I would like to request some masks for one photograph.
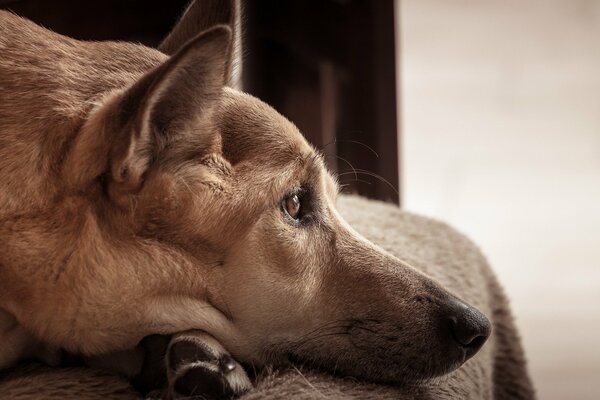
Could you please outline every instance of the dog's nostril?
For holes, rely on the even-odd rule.
[[[481,347],[487,338],[489,334],[486,329],[480,329],[479,324],[472,324],[468,321],[463,320],[459,322],[455,317],[450,317],[450,328],[453,338],[461,345],[465,347]]]
[[[453,313],[449,318],[449,325],[451,334],[454,339],[459,345],[467,350],[469,355],[475,354],[483,345],[491,333],[491,325],[489,320],[480,312],[474,308],[459,302],[454,302],[453,308]]]

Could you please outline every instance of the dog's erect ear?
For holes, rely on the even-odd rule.
[[[194,0],[189,5],[180,19],[172,30],[162,42],[159,46],[158,49],[166,54],[172,55],[181,49],[186,43],[200,32],[204,31],[218,25],[226,25],[231,29],[232,33],[233,43],[227,62],[227,67],[225,71],[225,80],[227,85],[235,87],[240,74],[241,65],[240,54],[241,43],[240,32],[240,0]]]
[[[189,42],[168,61],[138,81],[122,98],[121,109],[126,112],[124,124],[125,131],[121,138],[121,143],[114,147],[110,158],[112,179],[128,188],[137,189],[150,162],[169,137],[186,131],[205,117],[217,99],[225,82],[223,77],[230,45],[231,32],[227,26],[218,26],[212,28]]]
[[[226,26],[217,26],[202,33],[190,41],[167,61],[147,73],[128,89],[108,100],[106,104],[95,110],[75,141],[65,164],[65,175],[67,183],[74,188],[82,188],[101,175],[110,179],[111,189],[123,195],[140,189],[145,174],[153,160],[157,158],[167,143],[189,132],[193,132],[195,141],[200,141],[196,136],[209,133],[199,129],[201,122],[210,116],[210,111],[218,100],[224,85],[224,73],[231,44],[231,30]],[[212,138],[206,137],[207,143]]]

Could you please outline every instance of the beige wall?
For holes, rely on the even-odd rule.
[[[552,400],[600,399],[600,264],[600,0],[498,0],[494,1],[458,0],[400,0],[401,36],[401,62],[404,204],[409,210],[441,218],[453,224],[477,241],[489,257],[511,296],[531,363],[531,368],[541,399]]]

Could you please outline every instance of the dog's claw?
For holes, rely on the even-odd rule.
[[[252,385],[244,370],[212,336],[200,331],[181,333],[173,337],[168,349],[167,360],[168,388],[166,397],[171,399],[197,397],[204,399],[222,399],[236,397],[250,389]]]
[[[236,367],[236,362],[231,356],[227,355],[224,355],[220,360],[220,364],[222,372],[227,373],[232,372]]]

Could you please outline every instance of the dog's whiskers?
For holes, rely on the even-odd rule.
[[[359,141],[350,139],[342,139],[334,138],[334,139],[322,146],[319,150],[321,152],[327,147],[333,144],[336,144],[338,141],[344,143],[352,143],[360,145],[366,148],[370,151],[378,158],[380,158],[378,153],[371,147]]]
[[[323,393],[316,388],[306,377],[296,366],[292,366],[292,367],[303,379],[308,385],[322,397],[326,397]]]
[[[369,150],[378,158],[380,157],[378,153],[371,147],[367,145],[366,144],[356,140],[346,139],[341,139],[338,141],[343,142],[347,142],[357,144],[362,146],[368,149]]]
[[[375,173],[373,173],[369,171],[361,169],[355,169],[354,171],[350,171],[339,173],[338,176],[339,177],[350,174],[356,174],[354,173],[362,174],[373,177],[381,181],[386,184],[398,195],[399,195],[399,193],[397,189],[387,180],[381,176]]]
[[[373,183],[368,181],[360,179],[354,179],[353,182],[359,182],[364,183],[368,185],[370,185]],[[350,185],[348,184],[343,184],[339,186],[342,188],[342,189]]]
[[[356,168],[346,159],[342,157],[337,155],[332,155],[335,157],[346,163],[353,171],[355,176],[355,180],[358,180],[358,176],[356,172]]]

